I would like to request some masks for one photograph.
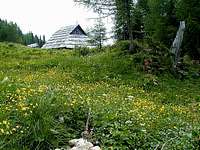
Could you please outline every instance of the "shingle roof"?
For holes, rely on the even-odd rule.
[[[81,25],[73,25],[69,26],[63,27],[62,28],[55,32],[52,36],[46,43],[42,48],[50,48],[48,49],[55,48],[73,48],[77,46],[88,46],[88,42],[89,38],[88,37],[80,26]],[[74,30],[80,30],[80,32],[79,34],[73,33]]]

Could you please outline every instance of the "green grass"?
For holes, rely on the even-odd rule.
[[[0,149],[6,150],[53,149],[67,145],[67,141],[74,138],[80,138],[81,134],[84,128],[89,108],[91,108],[92,116],[91,125],[94,129],[93,141],[98,140],[103,149],[157,149],[196,149],[200,148],[200,79],[195,79],[189,78],[183,81],[175,79],[170,74],[163,74],[159,76],[146,74],[138,71],[133,63],[133,57],[128,55],[120,55],[119,50],[110,50],[83,57],[80,56],[75,52],[68,50],[51,50],[31,49],[20,45],[5,43],[0,43]],[[58,118],[64,117],[64,122]]]

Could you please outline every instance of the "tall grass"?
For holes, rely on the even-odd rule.
[[[183,81],[175,79],[167,73],[160,76],[146,74],[137,70],[133,61],[133,56],[120,54],[119,50],[109,50],[82,57],[76,54],[76,52],[65,50],[51,50],[31,49],[18,45],[1,43],[0,46],[0,140],[0,149],[19,150],[37,149],[39,150],[54,149],[57,147],[67,146],[68,140],[75,138],[79,138],[84,130],[88,109],[91,108],[91,118],[90,127],[94,129],[93,141],[99,141],[103,149],[191,149],[199,149],[200,95],[200,79],[187,79]]]

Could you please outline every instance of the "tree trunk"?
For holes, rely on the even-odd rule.
[[[175,38],[173,43],[172,46],[171,51],[173,55],[172,58],[172,69],[175,70],[176,70],[178,62],[179,62],[180,58],[180,49],[182,44],[185,28],[185,21],[181,21],[180,24],[179,30],[177,31],[176,38]]]
[[[129,52],[132,53],[133,53],[134,49],[133,42],[134,38],[133,37],[133,33],[131,21],[131,3],[133,3],[129,0],[125,0],[124,2],[125,4],[125,8],[126,14],[125,12],[126,16],[123,17],[126,17],[128,31],[129,41],[130,41]]]
[[[99,48],[101,51],[102,47],[102,39],[100,39]]]

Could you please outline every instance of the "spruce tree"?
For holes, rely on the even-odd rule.
[[[146,34],[154,39],[154,40],[159,41],[169,48],[172,44],[174,39],[179,25],[179,21],[177,19],[175,13],[175,0],[152,0],[148,2],[149,11],[145,18],[145,30]]]
[[[192,58],[193,59],[200,59],[200,14],[200,1],[198,0],[181,0],[177,2],[176,7],[176,12],[179,20],[185,20],[186,22],[186,29],[184,38],[183,49],[183,53],[185,54],[189,54]]]
[[[96,22],[93,29],[90,31],[90,36],[91,40],[89,41],[92,45],[96,46],[100,49],[102,49],[102,47],[105,41],[107,40],[106,35],[106,29],[101,17],[100,17],[96,19]]]

